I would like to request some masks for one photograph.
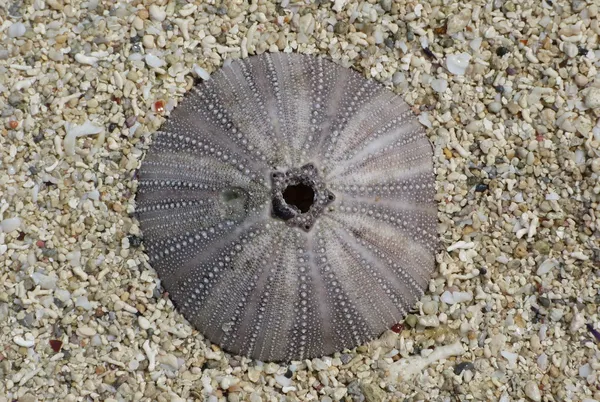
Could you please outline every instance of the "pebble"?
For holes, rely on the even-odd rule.
[[[98,59],[97,57],[89,56],[86,55],[81,53],[77,53],[74,57],[76,61],[82,64],[87,65],[94,65],[97,63]]]
[[[446,34],[451,35],[458,33],[464,30],[465,28],[471,20],[472,12],[470,8],[463,8],[461,11],[449,17],[446,30]]]
[[[557,322],[561,320],[564,314],[564,311],[560,308],[552,308],[550,311],[550,319],[555,322]]]
[[[425,327],[439,327],[440,324],[439,319],[437,316],[423,316],[418,318],[420,319],[418,320],[419,324]]]
[[[529,381],[525,384],[524,391],[526,396],[532,401],[536,402],[540,402],[542,399],[541,392],[537,383],[533,381]]]
[[[450,73],[457,75],[463,75],[466,73],[466,69],[468,68],[471,57],[468,53],[462,53],[454,55],[452,54],[447,56],[446,65]]]
[[[511,365],[511,366],[515,366],[513,365],[516,364],[518,358],[518,354],[516,353],[511,352],[507,351],[501,351],[501,356],[505,358]]]
[[[584,104],[587,108],[596,109],[600,109],[600,88],[594,87],[590,87],[586,94],[584,98]]]
[[[436,314],[438,310],[438,306],[437,302],[433,301],[428,301],[424,303],[423,304],[423,312],[427,315],[431,315]]]
[[[499,102],[491,102],[488,106],[488,110],[492,113],[499,113],[502,109],[502,104]]]
[[[21,347],[30,348],[34,346],[35,345],[35,341],[33,337],[30,333],[26,333],[24,337],[18,335],[13,338],[14,343]]]
[[[91,337],[95,335],[96,335],[97,331],[93,328],[85,326],[83,327],[79,327],[77,330],[77,334],[81,336],[87,337]]]
[[[431,87],[435,92],[439,93],[443,93],[447,90],[448,86],[448,84],[447,80],[443,79],[433,79],[431,82]]]
[[[138,325],[144,330],[145,330],[149,329],[151,325],[149,320],[143,316],[138,316]]]
[[[248,376],[251,382],[257,383],[260,378],[261,371],[256,369],[257,368],[249,368],[248,371]]]
[[[565,42],[563,45],[563,51],[567,57],[571,58],[571,59],[578,55],[579,54],[579,50],[575,44],[570,42]]]
[[[227,390],[233,385],[237,384],[239,381],[238,379],[232,376],[225,376],[221,381],[221,387],[222,389]]]
[[[590,365],[589,363],[586,364],[581,366],[578,371],[579,376],[587,379],[587,377],[594,373],[594,371]]]
[[[0,222],[0,232],[9,233],[11,233],[17,230],[21,227],[22,223],[21,219],[18,217],[12,217],[14,218],[9,218],[5,219]]]
[[[556,259],[551,258],[544,260],[538,267],[536,274],[539,276],[544,275],[548,273],[554,268],[558,266],[558,262]]]
[[[461,362],[454,366],[454,371],[455,375],[460,375],[463,371],[468,370],[473,371],[475,368],[472,362]]]
[[[589,82],[589,80],[585,75],[581,74],[576,74],[574,81],[578,87],[585,87]]]
[[[580,312],[575,309],[569,328],[570,333],[576,333],[582,328],[583,328],[586,322],[584,315]]]
[[[149,8],[149,14],[152,20],[159,22],[163,22],[166,18],[166,13],[164,8],[159,6],[155,4],[151,4]]]
[[[318,371],[327,370],[329,367],[330,366],[321,359],[317,358],[312,360],[312,364],[314,369]]]
[[[440,300],[446,304],[451,305],[464,302],[471,301],[473,297],[472,293],[468,292],[455,291],[449,292],[451,291],[446,291],[441,295]]]
[[[342,387],[336,388],[333,394],[333,400],[338,401],[340,401],[347,393],[347,389]]]
[[[288,387],[292,385],[292,380],[282,375],[276,375],[275,377],[275,381],[280,385],[283,387]]]
[[[210,75],[206,70],[199,66],[195,64],[194,63],[193,69],[194,73],[200,78],[204,80],[206,80],[210,79]]]
[[[26,33],[26,28],[24,24],[20,22],[18,22],[11,24],[8,28],[7,33],[9,38],[18,38],[22,36]]]
[[[408,314],[405,319],[405,323],[410,327],[415,327],[418,321],[418,320],[417,316],[413,314]]]
[[[159,68],[163,66],[164,66],[165,62],[161,59],[158,57],[154,55],[149,53],[150,54],[146,54],[145,59],[146,64],[150,67],[153,68]]]
[[[173,371],[177,371],[180,367],[179,362],[176,356],[170,353],[166,354],[158,357],[158,361],[167,368]]]

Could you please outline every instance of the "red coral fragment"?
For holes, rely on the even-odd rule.
[[[63,342],[59,340],[50,340],[49,343],[54,352],[58,353],[61,350]]]

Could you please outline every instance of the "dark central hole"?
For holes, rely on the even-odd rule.
[[[308,212],[314,201],[315,192],[312,187],[307,185],[303,183],[300,183],[295,185],[291,185],[286,188],[283,193],[283,197],[286,203],[294,206],[299,209],[303,213]]]

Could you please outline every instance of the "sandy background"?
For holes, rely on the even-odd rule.
[[[600,227],[600,95],[599,4],[596,0],[550,1],[317,1],[116,1],[2,0],[0,12],[0,401],[304,401],[600,401],[600,317]],[[228,355],[207,342],[182,319],[162,292],[140,246],[139,228],[132,219],[135,173],[154,132],[195,80],[208,78],[227,58],[237,58],[268,51],[298,52],[323,55],[353,68],[403,94],[427,129],[435,150],[441,236],[446,250],[438,255],[439,272],[413,315],[370,344],[329,357],[285,365],[264,364]]]

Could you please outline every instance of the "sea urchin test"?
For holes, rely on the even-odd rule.
[[[136,210],[149,259],[175,306],[206,338],[229,352],[264,361],[287,361],[327,355],[365,343],[403,319],[423,293],[434,269],[438,243],[432,148],[410,107],[397,95],[355,71],[316,56],[275,53],[233,61],[194,88],[173,111],[156,136],[140,168]]]

